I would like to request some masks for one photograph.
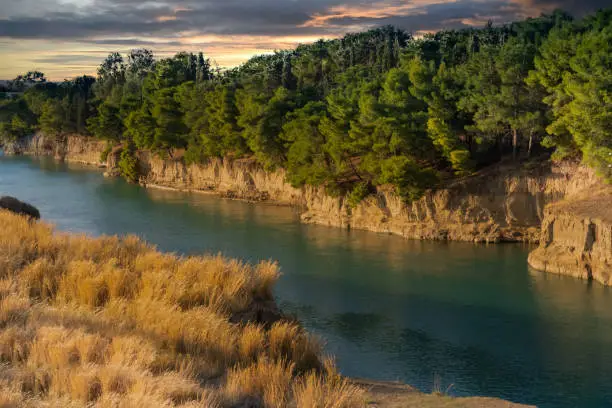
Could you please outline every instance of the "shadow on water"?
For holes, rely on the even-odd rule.
[[[120,180],[105,179],[97,172],[44,160],[0,158],[0,194],[12,194],[39,207],[44,219],[52,221],[62,230],[93,234],[136,234],[166,250],[187,254],[218,253],[254,261],[265,259],[278,260],[284,273],[275,291],[282,309],[297,315],[307,327],[325,339],[328,351],[336,355],[341,369],[346,375],[404,381],[430,392],[435,378],[439,377],[444,388],[453,383],[452,394],[493,396],[546,407],[612,407],[612,296],[607,288],[570,279],[529,271],[525,264],[529,247],[518,245],[481,245],[409,241],[393,236],[300,224],[297,214],[292,209],[224,200],[205,195],[143,189]]]

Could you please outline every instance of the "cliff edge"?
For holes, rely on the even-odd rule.
[[[227,197],[257,201],[267,201],[300,208],[302,222],[337,227],[393,234],[412,239],[467,241],[472,242],[538,242],[546,205],[583,191],[598,183],[597,178],[589,168],[570,162],[552,164],[547,160],[520,165],[512,162],[487,169],[471,177],[453,182],[437,189],[429,191],[420,199],[407,205],[390,187],[382,187],[355,207],[351,207],[345,198],[331,196],[321,187],[308,186],[296,188],[287,183],[285,170],[266,171],[253,160],[210,159],[207,163],[187,165],[181,158],[162,159],[147,152],[138,152],[138,158],[142,184],[151,187],[163,187],[186,191],[211,192]],[[113,165],[109,157],[109,169]]]
[[[186,164],[179,152],[173,152],[173,157],[163,159],[148,151],[141,151],[137,153],[140,183],[147,187],[161,187],[185,191],[214,193],[225,197],[294,206],[300,210],[302,222],[345,228],[393,234],[412,239],[445,240],[476,242],[538,242],[546,206],[592,188],[600,182],[591,169],[574,162],[551,163],[548,159],[535,159],[525,163],[507,162],[484,170],[470,177],[452,182],[427,193],[420,199],[407,205],[389,186],[382,186],[375,193],[352,208],[345,198],[330,196],[323,187],[308,186],[296,188],[289,184],[284,170],[267,171],[253,159],[211,159],[203,164]],[[108,167],[108,174],[115,174],[120,147],[113,149],[103,164],[100,159],[107,146],[105,142],[77,135],[68,135],[58,140],[39,133],[26,139],[13,149],[17,153],[35,155],[49,155],[61,160]]]
[[[534,269],[557,274],[573,276],[578,278],[596,281],[606,285],[612,285],[612,186],[603,186],[579,196],[572,197],[551,205],[546,208],[540,239],[540,246],[529,255],[529,263]]]

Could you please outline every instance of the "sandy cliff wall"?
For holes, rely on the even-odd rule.
[[[91,138],[84,137],[79,135],[66,135],[60,138],[51,137],[38,133],[19,142],[4,147],[8,154],[21,154],[39,156],[53,156],[58,160],[76,163],[99,166],[104,167],[105,163],[101,161],[101,153],[106,149],[106,142]]]
[[[544,218],[546,205],[573,195],[599,183],[591,170],[577,164],[567,163],[552,165],[546,163],[520,168],[512,164],[495,168],[427,194],[417,202],[407,205],[390,189],[382,188],[355,208],[351,208],[342,197],[329,197],[322,188],[295,188],[288,184],[283,169],[269,173],[252,160],[240,160],[214,159],[204,165],[187,165],[180,159],[162,159],[147,152],[138,152],[142,185],[155,186],[190,191],[206,191],[228,197],[258,201],[267,201],[299,207],[302,211],[302,221],[337,227],[361,229],[400,235],[408,238],[484,242],[514,241],[537,242],[540,237],[540,226]],[[99,165],[100,155],[107,144],[90,138],[68,136],[58,143],[38,134],[19,147],[24,154],[50,154],[64,160]],[[108,156],[107,166],[111,169],[116,165],[118,151]]]
[[[302,216],[306,221],[397,234],[408,238],[484,242],[515,241],[536,242],[539,237],[539,229],[546,205],[583,189],[597,181],[590,170],[574,164],[565,163],[560,165],[543,165],[532,168],[517,169],[515,165],[498,167],[438,190],[427,192],[423,198],[408,205],[403,204],[400,198],[391,191],[382,189],[374,196],[367,199],[355,209],[349,209],[344,201],[319,194],[308,195],[307,212]]]
[[[541,233],[540,246],[529,255],[529,264],[538,270],[596,281],[606,285],[612,285],[612,187],[608,186],[581,194],[551,205],[546,210]]]
[[[142,184],[149,186],[167,187],[187,191],[196,191],[213,192],[226,197],[256,201],[271,201],[281,204],[299,206],[304,204],[302,190],[294,188],[285,181],[285,172],[281,170],[268,172],[252,160],[248,159],[237,160],[219,159],[212,159],[205,165],[187,165],[181,160],[168,159],[164,160],[147,152],[139,152],[138,157]]]
[[[391,189],[381,188],[376,195],[368,198],[355,208],[351,208],[343,198],[329,196],[320,188],[308,187],[297,189],[286,183],[284,171],[267,172],[251,160],[212,160],[206,165],[185,165],[181,160],[163,160],[143,151],[139,157],[144,184],[168,187],[184,190],[215,192],[228,197],[260,201],[270,201],[297,206],[303,210],[302,217],[303,222],[339,227],[361,229],[400,235],[408,238],[484,242],[514,241],[537,242],[540,237],[540,228],[546,205],[588,188],[598,182],[594,174],[587,168],[569,163],[554,165],[545,164],[519,169],[514,165],[501,166],[439,190],[428,193],[421,199],[407,206]]]

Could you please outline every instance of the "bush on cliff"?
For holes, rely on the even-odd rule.
[[[121,152],[120,157],[118,164],[120,174],[124,177],[129,181],[133,183],[137,183],[139,178],[138,166],[138,162],[134,145],[132,143],[128,143]]]
[[[0,122],[0,142],[15,142],[29,134],[32,128],[18,115],[13,115],[10,121]]]
[[[106,163],[109,155],[112,151],[113,150],[113,146],[111,143],[107,143],[107,144],[104,150],[101,152],[100,157],[100,162],[105,163]]]
[[[364,406],[362,391],[338,376],[331,363],[322,364],[320,343],[295,323],[281,320],[258,321],[258,316],[272,315],[263,311],[274,311],[272,290],[279,274],[277,264],[267,262],[251,265],[217,256],[183,258],[161,253],[134,237],[103,237],[98,239],[60,234],[44,223],[31,224],[24,218],[0,211],[0,310],[0,405],[11,407],[61,406],[66,407],[243,407],[326,407],[349,408]]]

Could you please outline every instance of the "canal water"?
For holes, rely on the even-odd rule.
[[[61,230],[94,235],[109,234],[135,234],[165,250],[186,254],[219,253],[252,261],[271,259],[279,261],[283,274],[276,288],[276,297],[284,311],[295,314],[307,328],[324,339],[329,353],[334,354],[343,373],[350,376],[403,381],[429,392],[435,387],[456,396],[489,396],[546,407],[612,407],[612,292],[607,288],[577,280],[530,271],[526,263],[529,247],[521,245],[482,245],[409,241],[395,236],[299,224],[299,216],[289,208],[232,201],[206,195],[144,189],[117,179],[105,179],[99,170],[57,163],[49,159],[0,157],[0,195],[12,195],[38,206],[44,219],[55,224]]]

